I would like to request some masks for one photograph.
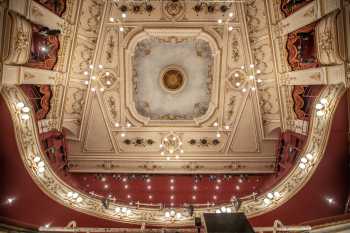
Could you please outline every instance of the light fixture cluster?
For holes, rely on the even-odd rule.
[[[267,194],[263,201],[266,206],[270,205],[273,201],[276,201],[281,198],[281,194],[277,191],[273,192],[271,192],[267,193]]]
[[[85,76],[89,76],[90,80],[86,80],[85,79],[84,84],[88,86],[90,85],[90,90],[93,92],[99,91],[104,93],[105,89],[104,87],[98,87],[97,81],[97,77],[95,72],[95,68],[94,65],[90,64],[89,67],[89,69],[84,71],[83,73]],[[103,65],[101,64],[100,63],[97,67],[98,70],[102,70],[103,69]],[[107,77],[111,75],[110,72],[107,71],[103,73]],[[112,85],[112,82],[108,80],[107,79],[106,84],[107,86]]]
[[[16,105],[16,107],[20,114],[21,119],[23,120],[27,120],[30,118],[29,111],[30,113],[30,108],[28,106],[24,106],[26,105],[22,102],[18,102]]]
[[[215,213],[219,214],[224,213],[232,213],[232,209],[230,207],[222,206],[221,208],[216,210]]]
[[[234,76],[237,80],[238,79],[235,84],[236,87],[238,88],[246,83],[248,84],[242,88],[242,92],[245,92],[249,90],[255,91],[256,89],[256,84],[260,84],[262,81],[263,80],[257,77],[257,76],[261,74],[261,70],[257,69],[255,69],[255,65],[254,64],[250,64],[248,68],[244,66],[241,66],[241,70],[245,72],[246,73],[245,77],[241,77],[241,74],[238,72],[235,73]]]
[[[219,126],[218,122],[214,122],[213,125],[213,127],[217,128],[216,137],[219,138],[221,137],[221,133],[220,132],[224,130],[229,130],[230,128],[231,127],[227,125],[223,127],[223,129]]]
[[[303,170],[309,165],[310,165],[310,163],[313,159],[313,155],[309,153],[305,155],[306,156],[301,157],[299,164],[299,168]]]
[[[119,207],[119,206],[115,208],[115,212],[120,215],[124,215],[128,216],[132,214],[132,213],[131,209],[130,209],[126,207]]]
[[[126,134],[127,129],[131,128],[132,126],[130,122],[126,122],[126,124],[124,125],[122,125],[118,122],[116,122],[115,125],[115,127],[119,129],[120,131],[120,136],[123,138],[125,138],[127,134],[127,132]]]
[[[36,164],[38,169],[38,170],[39,173],[43,173],[45,170],[45,165],[44,160],[43,162],[39,156],[35,156],[33,160]]]
[[[110,17],[109,20],[110,23],[117,23],[119,32],[123,32],[125,31],[125,27],[123,25],[124,21],[127,19],[129,8],[127,5],[119,5],[119,1],[117,0],[113,0],[113,2],[120,12],[120,18],[116,17]],[[141,11],[141,5],[136,5],[134,4],[132,8],[132,11],[135,13]],[[150,13],[151,12],[152,12],[154,8],[152,5],[148,4],[146,4],[144,8],[145,8],[144,10]]]
[[[182,147],[183,144],[179,136],[173,133],[170,133],[170,134],[162,138],[160,146],[160,153],[162,156],[166,156],[166,159],[170,161],[173,156],[175,159],[179,159],[181,154],[185,153]]]
[[[79,203],[83,201],[82,196],[81,198],[77,192],[71,192],[71,191],[67,193],[67,197],[73,202]]]
[[[170,220],[174,220],[176,219],[178,220],[182,218],[182,214],[179,212],[177,212],[173,209],[169,210],[167,210],[164,214],[165,217]]]
[[[326,98],[322,98],[319,103],[317,103],[315,107],[316,107],[316,115],[319,116],[319,117],[324,115],[325,113],[326,107],[328,104],[328,100]]]

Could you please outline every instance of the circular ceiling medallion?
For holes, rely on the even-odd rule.
[[[162,88],[166,91],[170,93],[177,93],[181,91],[184,87],[187,81],[187,77],[185,72],[184,71],[180,66],[175,65],[171,65],[166,67],[161,71],[160,76],[160,84]]]

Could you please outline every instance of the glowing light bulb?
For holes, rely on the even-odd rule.
[[[300,163],[299,166],[299,168],[304,169],[306,168],[306,165],[304,163]]]
[[[218,122],[214,122],[213,126],[216,127],[218,126]]]
[[[230,16],[232,18],[234,15],[233,11],[232,13],[231,11],[229,14],[229,18]]]
[[[315,107],[317,110],[321,110],[324,106],[323,104],[317,103]]]
[[[271,200],[267,198],[266,198],[263,200],[266,205],[267,205],[271,204]]]
[[[224,21],[222,19],[218,19],[218,21],[216,21],[220,24]]]
[[[107,80],[106,83],[107,85],[111,85],[111,81]]]
[[[88,68],[93,69],[93,65],[92,64],[88,66],[90,67]]]
[[[277,191],[274,192],[274,197],[276,198],[280,198],[281,194],[280,196],[280,193]]]
[[[109,20],[111,21],[109,22],[114,22],[114,18],[112,17],[111,16]]]
[[[267,196],[269,199],[273,199],[274,195],[272,193],[268,193]]]
[[[115,127],[119,127],[120,125],[117,121],[115,124]]]
[[[182,217],[181,213],[176,213],[176,218],[179,219]]]
[[[104,88],[101,87],[100,90],[102,92],[104,92]]]
[[[236,86],[239,87],[240,86],[240,82],[236,82]]]
[[[247,91],[245,87],[244,89],[243,87],[242,92],[246,92]]]
[[[17,110],[18,109],[21,109],[25,106],[23,102],[18,102],[16,105]]]
[[[98,66],[101,70],[103,67],[103,65],[99,64]]]
[[[305,155],[308,160],[312,160],[313,159],[313,155],[309,153]]]
[[[229,31],[232,31],[233,29],[232,25],[231,27],[230,25],[228,28]]]
[[[321,98],[320,101],[320,103],[324,105],[328,104],[328,100],[325,98]]]
[[[91,78],[92,80],[96,80],[96,76],[92,76]]]
[[[92,87],[91,90],[93,92],[97,91],[96,90],[96,88]]]
[[[249,79],[252,80],[255,78],[253,75],[249,75]]]
[[[21,111],[25,113],[29,113],[30,112],[30,108],[28,107],[23,107]]]
[[[90,73],[88,71],[84,71],[84,75],[88,76],[87,75]]]
[[[119,31],[122,32],[124,31],[124,28],[123,27],[119,27]]]
[[[125,133],[121,133],[121,137],[125,137],[127,135]]]
[[[122,18],[126,18],[127,16],[127,14],[125,13],[123,13],[121,14]]]
[[[301,160],[302,163],[307,163],[307,159],[304,157],[302,157]]]
[[[84,82],[85,85],[88,85],[89,83],[88,79],[87,81],[86,79]]]
[[[250,64],[249,68],[250,66],[250,68],[254,68],[254,64]]]
[[[42,159],[39,157],[39,156],[34,156],[36,157],[32,160],[37,163]]]
[[[46,164],[42,161],[41,160],[38,164],[38,167],[44,167],[45,165]]]

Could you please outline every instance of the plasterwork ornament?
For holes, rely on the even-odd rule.
[[[343,60],[344,54],[342,54],[344,50],[344,46],[342,40],[343,35],[342,31],[342,15],[337,11],[321,19],[316,26],[315,31],[316,45],[317,53],[317,57],[320,63],[324,65],[330,65],[341,64],[345,61]]]
[[[4,49],[4,64],[12,64],[19,65],[27,63],[29,61],[31,48],[32,34],[32,28],[30,22],[15,13],[10,11],[6,16],[9,24],[10,30],[6,31],[10,34],[8,36],[9,44]]]
[[[166,17],[167,19],[172,20],[180,20],[184,17],[185,13],[185,2],[182,0],[175,1],[169,0],[165,0],[167,1],[162,1],[162,7],[163,13]]]

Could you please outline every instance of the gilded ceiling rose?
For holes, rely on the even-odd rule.
[[[166,91],[174,94],[179,92],[184,89],[185,84],[187,81],[187,77],[184,70],[179,66],[173,65],[169,65],[171,66],[166,67],[161,71],[160,80],[160,84],[162,88]]]

